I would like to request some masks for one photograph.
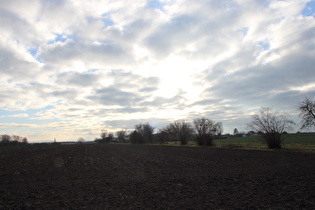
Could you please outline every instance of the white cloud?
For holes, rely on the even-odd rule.
[[[206,116],[223,122],[229,133],[236,127],[244,130],[250,113],[260,106],[272,106],[277,109],[284,109],[296,115],[296,104],[306,96],[315,97],[314,83],[315,25],[313,16],[304,17],[301,12],[306,6],[307,0],[267,1],[237,0],[211,1],[167,0],[152,2],[138,0],[126,5],[126,1],[33,1],[0,1],[0,20],[2,31],[0,35],[0,110],[8,115],[10,111],[25,111],[25,115],[17,115],[14,123],[5,122],[5,118],[1,116],[1,132],[20,130],[35,139],[53,139],[53,135],[61,139],[76,139],[80,136],[89,139],[103,128],[114,130],[123,127],[130,128],[141,121],[156,122],[161,125],[174,119]],[[38,123],[31,124],[19,121],[21,117]],[[32,127],[31,131],[22,130],[24,126]],[[29,110],[36,110],[34,114],[29,114]]]
[[[29,115],[25,113],[21,113],[23,114],[17,114],[4,116],[0,116],[0,117],[5,118],[3,117],[17,118],[24,118],[29,117]]]

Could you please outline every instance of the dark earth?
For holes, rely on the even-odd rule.
[[[0,146],[0,209],[267,209],[315,209],[315,154],[291,152],[282,150],[272,151],[262,151],[210,148],[173,147],[163,146],[135,145],[100,144],[79,144],[75,145],[48,145]]]

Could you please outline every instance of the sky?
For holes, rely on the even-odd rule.
[[[29,138],[29,142],[52,141],[76,141],[80,136],[87,140],[93,140],[100,135],[102,129],[112,132],[123,129],[131,129],[138,123],[149,123],[156,128],[160,128],[175,120],[185,120],[190,121],[198,117],[205,117],[223,123],[224,133],[233,133],[234,127],[241,131],[248,131],[247,125],[253,115],[262,107],[270,107],[274,110],[290,114],[297,124],[295,130],[299,128],[298,105],[306,97],[315,98],[315,1],[305,0],[137,0],[130,1],[120,0],[0,0],[0,134],[18,135]]]

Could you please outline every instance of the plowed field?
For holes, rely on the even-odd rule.
[[[308,154],[279,151],[256,151],[210,148],[166,147],[162,146],[98,144],[91,145],[80,144],[76,145],[46,145],[20,146],[0,146],[0,209],[85,209],[219,209],[315,209],[315,154]]]

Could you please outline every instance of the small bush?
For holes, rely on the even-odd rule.
[[[262,134],[262,138],[264,143],[268,146],[269,149],[281,149],[282,141],[282,135],[280,133],[276,132],[272,132],[268,133]]]
[[[205,135],[197,135],[195,138],[196,141],[199,146],[212,146],[213,144],[213,140],[212,136],[208,134],[203,134]]]

